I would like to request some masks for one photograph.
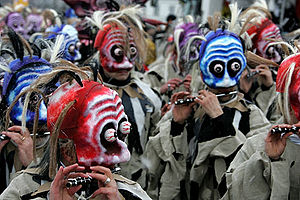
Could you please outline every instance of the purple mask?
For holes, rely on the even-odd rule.
[[[23,17],[20,13],[14,12],[10,13],[9,13],[6,18],[6,25],[10,27],[17,33],[23,36],[26,36],[26,32],[24,28],[25,25],[25,21]]]
[[[110,9],[106,6],[109,5],[106,3],[110,3],[113,1],[107,0],[64,0],[70,7],[74,9],[77,16],[82,17],[88,16],[92,13],[97,10],[108,10]],[[114,1],[120,5],[137,4],[139,4],[144,5],[148,0],[116,0]]]
[[[43,18],[41,15],[37,14],[29,14],[26,19],[26,27],[27,33],[28,35],[32,35],[32,34],[40,31],[41,30],[41,26]]]
[[[180,60],[184,62],[186,62],[188,58],[184,57],[186,56],[186,49],[188,42],[192,37],[197,36],[203,35],[201,31],[200,30],[199,25],[195,23],[186,23],[184,24],[179,25],[175,28],[174,35],[177,33],[175,32],[180,33],[178,42],[177,46],[179,47]],[[194,40],[190,47],[189,54],[189,60],[194,60],[198,59],[198,55],[199,49],[201,42],[200,40]]]

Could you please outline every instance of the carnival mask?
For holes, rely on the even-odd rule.
[[[67,112],[65,116],[62,120],[59,136],[59,138],[73,140],[76,151],[78,161],[80,165],[87,166],[97,165],[110,166],[119,163],[128,161],[130,158],[130,154],[125,143],[119,138],[124,138],[130,131],[130,124],[127,119],[121,100],[115,91],[110,89],[99,83],[91,81],[82,81],[83,86],[81,87],[77,82],[71,83],[73,84],[66,83],[60,86],[49,99],[48,108],[48,128],[52,135],[54,126],[56,124],[60,114],[63,110],[70,102],[74,103]]]
[[[15,12],[11,12],[13,13],[8,14],[6,18],[6,24],[7,26],[12,28],[15,32],[23,36],[26,36],[26,32],[24,27],[25,25],[25,21],[23,17],[20,13]]]
[[[176,35],[178,31],[179,35],[180,33],[178,40],[179,45],[180,57],[181,62],[193,61],[198,59],[199,57],[199,48],[201,41],[199,40],[193,40],[192,44],[189,47],[189,49],[185,49],[187,48],[188,41],[192,38],[201,34],[201,32],[198,25],[194,23],[185,23],[175,28],[174,35]],[[188,51],[188,58],[186,58],[186,51]]]
[[[276,82],[276,88],[277,92],[281,92],[282,93],[287,92],[286,87],[286,85],[289,81],[288,79],[290,78],[290,84],[288,87],[289,93],[289,102],[295,114],[296,118],[300,121],[300,64],[299,66],[300,60],[300,54],[296,54],[288,57],[284,60],[282,62],[278,70],[278,72]],[[291,77],[289,75],[292,66],[294,66],[294,70]]]
[[[130,30],[128,32],[121,29],[114,25],[108,24],[104,26],[103,30],[99,30],[99,31],[96,37],[94,47],[99,51],[100,55],[100,59],[101,65],[106,71],[111,72],[115,72],[123,70],[129,71],[133,68],[136,59],[138,55],[138,51]]]
[[[255,51],[258,55],[271,60],[279,64],[283,59],[283,51],[280,45],[271,45],[273,39],[277,40],[281,40],[282,38],[281,37],[279,28],[270,20],[266,18],[262,20],[260,24],[254,25],[246,31],[252,39],[254,52]]]
[[[7,106],[10,106],[19,94],[25,90],[42,74],[49,73],[52,69],[51,65],[45,60],[36,56],[31,57],[27,56],[22,58],[24,60],[17,59],[13,61],[9,64],[9,68],[12,72],[6,72],[4,76],[2,93],[4,97]],[[35,110],[39,101],[41,97],[38,93],[33,93],[31,94],[28,108],[26,116],[26,123],[27,127],[32,127],[34,122]],[[10,118],[13,123],[17,125],[21,125],[22,117],[22,113],[24,106],[25,95],[21,96],[15,104],[10,113]],[[39,112],[39,125],[46,124],[47,120],[47,110],[44,102],[42,101],[40,105]]]
[[[84,17],[89,15],[95,11],[100,10],[104,10],[115,11],[119,9],[119,5],[116,4],[124,5],[128,4],[132,5],[132,3],[144,5],[148,0],[114,0],[116,1],[108,0],[64,0],[69,6],[75,10],[76,15],[80,17]]]
[[[244,69],[246,65],[246,59],[243,52],[243,48],[242,43],[239,37],[233,33],[225,30],[218,29],[216,32],[210,31],[205,37],[207,41],[202,41],[199,54],[199,63],[202,76],[203,80],[205,84],[212,88],[226,88],[231,87],[237,85],[240,78],[241,74]]]
[[[62,58],[68,60],[72,62],[77,61],[81,59],[81,53],[80,55],[79,49],[81,45],[78,38],[78,33],[76,29],[73,26],[69,25],[63,25],[61,26],[52,26],[46,29],[46,33],[50,33],[48,39],[52,39],[57,37],[56,36],[60,34],[64,35],[64,41],[62,47],[63,48],[65,49],[61,50],[64,52]],[[52,33],[57,33],[55,34],[51,34]]]
[[[27,33],[28,35],[32,35],[33,33],[40,32],[41,28],[42,20],[43,22],[43,17],[41,15],[35,14],[29,14],[26,19],[26,27]]]

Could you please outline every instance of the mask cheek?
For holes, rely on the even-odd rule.
[[[300,122],[300,114],[299,110],[300,106],[300,88],[297,90],[293,90],[293,89],[291,90],[289,96],[290,94],[290,103],[296,117]]]

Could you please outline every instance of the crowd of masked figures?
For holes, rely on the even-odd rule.
[[[147,1],[66,1],[70,8],[63,18],[55,10],[3,5],[0,9],[0,86],[1,90],[0,117],[0,199],[171,199],[300,199],[299,185],[300,115],[300,63],[298,38],[299,30],[283,33],[273,21],[267,2],[260,0],[242,11],[237,3],[229,4],[230,12],[229,18],[218,13],[208,17],[205,23],[200,23],[189,14],[181,18],[169,15],[167,23],[142,16],[142,7]]]

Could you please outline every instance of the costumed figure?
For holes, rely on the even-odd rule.
[[[11,12],[6,16],[5,20],[5,24],[9,27],[13,29],[14,31],[22,36],[27,39],[27,35],[25,27],[25,20],[21,13],[17,12]]]
[[[51,64],[43,58],[33,55],[29,45],[25,40],[21,38],[11,29],[8,30],[8,35],[16,55],[16,59],[10,62],[3,78],[2,91],[1,112],[2,132],[0,141],[1,161],[1,191],[3,191],[9,182],[10,174],[20,170],[29,165],[33,158],[33,146],[37,146],[37,155],[40,157],[44,150],[45,144],[48,140],[48,136],[44,134],[47,130],[46,124],[47,118],[47,112],[45,103],[42,99],[43,94],[34,92],[29,96],[24,95],[30,90],[30,85],[42,74],[49,73],[52,69]],[[30,133],[34,134],[34,132],[38,133],[39,137],[35,144],[32,139]],[[38,110],[38,115],[33,114]],[[23,50],[25,45],[27,51]],[[26,51],[29,55],[25,56]]]
[[[145,187],[145,171],[140,157],[143,152],[149,136],[151,136],[156,124],[160,118],[161,101],[159,95],[146,84],[140,80],[135,75],[134,68],[138,68],[142,63],[144,57],[146,44],[144,38],[144,34],[141,22],[138,15],[140,11],[137,6],[125,8],[119,11],[111,12],[98,11],[94,12],[92,22],[99,27],[99,31],[96,37],[94,45],[98,52],[96,56],[98,60],[99,71],[103,79],[104,85],[116,90],[122,99],[125,111],[132,126],[133,131],[129,136],[127,141],[129,149],[132,155],[131,160],[127,163],[122,164],[122,174],[127,177],[140,183],[142,187]]]
[[[87,74],[75,67],[57,66],[52,74],[40,77],[39,82],[43,85],[54,84],[60,77],[66,73],[71,75],[76,79],[67,82],[63,84],[53,93],[49,99],[47,110],[47,120],[48,128],[51,133],[50,146],[43,159],[38,165],[30,169],[24,170],[22,174],[15,178],[7,189],[2,194],[0,198],[24,198],[33,199],[37,198],[44,199],[81,199],[150,199],[138,184],[117,174],[113,174],[117,163],[129,161],[130,155],[127,146],[123,141],[130,132],[130,124],[128,121],[120,98],[115,91],[110,89],[99,83],[87,80],[81,80],[77,74],[81,72],[81,76],[87,77]],[[41,88],[38,82],[35,88]]]
[[[271,130],[263,132],[248,139],[247,140],[230,165],[226,175],[228,191],[224,199],[299,199],[299,163],[299,158],[298,154],[300,147],[299,131],[300,123],[299,107],[300,105],[299,97],[300,87],[300,80],[299,75],[300,69],[299,60],[300,62],[299,46],[297,54],[291,47],[291,51],[294,53],[283,60],[279,67],[276,82],[276,91],[279,92],[278,99],[279,106],[283,116],[283,120],[278,125],[274,125]]]
[[[192,44],[192,40],[198,39],[202,40],[199,53],[199,66],[201,73],[201,77],[206,86],[206,90],[201,90],[194,96],[187,92],[179,92],[174,94],[171,99],[172,105],[170,112],[171,117],[162,119],[159,123],[156,136],[150,138],[145,151],[145,156],[151,163],[148,168],[150,177],[148,193],[152,198],[167,199],[218,199],[226,192],[226,185],[223,178],[227,168],[238,150],[247,138],[267,129],[270,125],[259,108],[244,99],[242,94],[238,92],[237,84],[246,65],[245,51],[242,39],[234,31],[241,32],[236,30],[239,25],[237,4],[231,4],[232,17],[227,27],[223,24],[222,28],[218,28],[220,20],[220,14],[207,18],[211,30],[205,33],[204,37],[200,35],[196,38],[191,38],[188,44]]]
[[[26,20],[26,32],[29,38],[32,34],[40,32],[42,27],[43,20],[43,16],[35,9],[33,9],[32,12],[27,15]]]
[[[62,54],[61,58],[73,62],[78,61],[81,59],[81,55],[79,51],[81,44],[79,41],[78,37],[78,33],[76,29],[73,26],[69,25],[65,25],[57,26],[58,25],[49,27],[45,30],[45,34],[49,34],[48,35],[47,39],[53,40],[55,41],[57,36],[59,35],[63,35],[64,37],[64,42],[61,46],[60,52],[61,50]]]
[[[276,96],[277,96],[275,84],[277,69],[279,65],[285,57],[286,53],[285,47],[281,45],[282,39],[280,32],[279,27],[272,22],[272,17],[265,1],[258,1],[242,13],[240,18],[244,21],[244,25],[251,40],[252,45],[249,45],[248,49],[253,53],[274,63],[268,62],[263,64],[255,65],[256,63],[248,65],[247,70],[243,74],[240,81],[240,89],[245,94],[245,98],[253,102],[262,110],[269,120],[276,121],[276,119],[271,119],[270,114],[274,108]]]
[[[169,103],[172,93],[175,93],[179,91],[191,91],[190,85],[193,79],[193,89],[196,90],[191,92],[197,92],[200,88],[201,83],[197,80],[197,76],[200,76],[197,70],[197,65],[194,65],[195,61],[197,62],[199,50],[199,45],[201,42],[201,40],[196,40],[196,38],[203,34],[200,29],[198,24],[193,22],[195,20],[190,16],[188,16],[183,19],[184,22],[179,23],[176,27],[174,33],[174,37],[172,47],[167,54],[165,59],[163,62],[157,63],[156,62],[149,66],[150,70],[144,75],[144,81],[149,83],[154,88],[159,91],[163,98],[164,103]],[[187,47],[189,39],[195,38],[192,44]]]
[[[44,30],[48,28],[49,27],[54,26],[58,25],[56,26],[61,26],[62,24],[62,22],[58,14],[55,10],[51,9],[45,9],[42,14],[43,18],[43,22],[42,27]]]

